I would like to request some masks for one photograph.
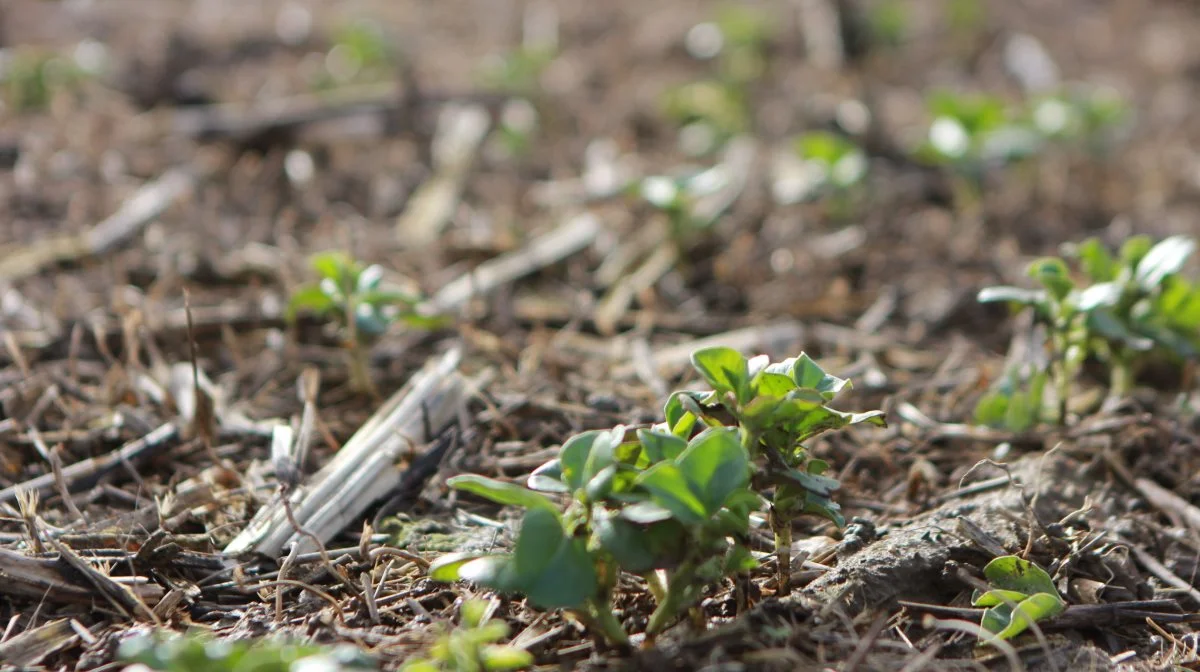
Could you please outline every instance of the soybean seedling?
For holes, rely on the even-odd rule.
[[[346,352],[351,387],[360,392],[374,392],[374,386],[370,377],[367,361],[370,346],[396,322],[419,328],[435,328],[445,323],[441,317],[423,314],[417,310],[419,296],[383,286],[383,269],[377,265],[364,266],[343,252],[323,252],[312,257],[312,267],[318,277],[317,281],[298,288],[291,296],[287,313],[289,322],[293,322],[302,311],[326,319],[336,327]]]
[[[753,566],[754,561],[745,545],[751,511],[758,507],[759,497],[749,490],[750,464],[734,430],[719,427],[686,440],[670,434],[661,426],[627,437],[624,426],[605,431],[595,430],[576,435],[563,444],[558,456],[535,471],[525,487],[474,475],[456,476],[448,484],[503,504],[526,508],[514,551],[508,554],[446,556],[432,563],[429,576],[443,580],[465,579],[501,591],[522,593],[537,607],[570,609],[597,634],[616,644],[628,645],[628,635],[613,611],[612,603],[621,570],[644,577],[657,603],[645,630],[651,638],[676,621],[697,603],[705,587]],[[561,506],[551,496],[562,495],[567,499]]]
[[[523,649],[499,643],[510,634],[506,623],[488,618],[489,603],[484,600],[472,599],[464,601],[460,607],[460,622],[458,627],[444,630],[429,649],[428,657],[410,660],[400,668],[401,672],[501,672],[526,668],[533,664],[533,656]]]
[[[1022,633],[1034,623],[1050,619],[1064,611],[1066,607],[1051,578],[1043,569],[1032,563],[1016,556],[1003,556],[993,559],[984,569],[984,574],[990,587],[987,591],[974,590],[972,605],[985,608],[981,623],[982,629],[993,634],[1000,640],[1008,640]],[[981,638],[981,644],[989,641]]]
[[[714,390],[710,392],[676,392],[666,401],[666,425],[671,433],[685,438],[700,427],[737,427],[743,446],[758,469],[753,486],[757,492],[769,491],[769,518],[775,538],[779,593],[788,594],[789,588],[793,519],[806,513],[826,518],[841,528],[845,522],[831,495],[841,484],[825,474],[830,464],[811,456],[804,443],[825,432],[861,423],[885,426],[883,411],[846,413],[827,406],[840,391],[849,388],[850,382],[827,373],[805,354],[772,364],[765,355],[748,360],[733,348],[713,347],[692,352],[692,365]]]
[[[850,215],[853,200],[867,172],[868,162],[865,152],[850,140],[840,135],[823,131],[814,131],[797,137],[793,142],[793,150],[801,162],[803,183],[799,185],[792,200],[829,199],[833,214],[840,216]]]
[[[351,84],[383,81],[392,75],[398,61],[398,54],[379,23],[362,19],[340,25],[333,34],[330,46],[324,57],[324,66],[314,83],[315,88],[322,89]]]
[[[165,672],[284,672],[300,669],[327,672],[362,672],[379,669],[374,662],[354,646],[346,645],[327,647],[292,641],[269,639],[252,642],[215,639],[209,636],[144,634],[122,641],[117,652],[117,660]]]
[[[978,297],[981,302],[1003,301],[1033,309],[1036,315],[1048,324],[1052,356],[1051,373],[1059,399],[1059,423],[1065,422],[1070,383],[1088,356],[1094,356],[1109,367],[1109,398],[1121,398],[1130,394],[1139,366],[1155,356],[1191,362],[1200,354],[1200,287],[1179,275],[1196,246],[1193,239],[1176,235],[1155,243],[1143,235],[1126,240],[1116,258],[1094,238],[1068,250],[1078,261],[1085,285],[1077,285],[1062,257],[1041,258],[1030,265],[1029,274],[1043,286],[1039,290],[1004,286],[984,288]]]

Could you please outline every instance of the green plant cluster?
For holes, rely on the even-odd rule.
[[[1065,602],[1059,594],[1050,576],[1040,567],[1016,556],[1002,556],[994,559],[985,566],[984,574],[990,587],[987,591],[974,591],[972,605],[986,608],[981,619],[981,628],[1002,640],[1007,640],[1017,636],[1029,628],[1031,623],[1047,620],[1063,612],[1066,606]]]
[[[794,151],[812,174],[807,191],[807,198],[814,198],[830,195],[845,199],[861,184],[867,173],[868,161],[866,153],[856,144],[845,136],[825,131],[813,131],[796,137],[793,142]]]
[[[1053,143],[1077,143],[1098,151],[1102,149],[1110,133],[1126,120],[1129,110],[1120,98],[1102,89],[1090,91],[1071,91],[1037,98],[1014,110],[998,97],[986,95],[961,95],[943,91],[931,94],[926,101],[932,119],[927,140],[916,149],[916,156],[932,164],[949,166],[959,172],[978,179],[987,167],[1022,160],[1037,154]]]
[[[0,74],[6,104],[18,113],[44,110],[58,92],[76,88],[90,77],[91,73],[81,67],[72,59],[32,50],[7,50]]]
[[[499,644],[509,633],[509,627],[505,622],[487,619],[488,602],[476,599],[464,601],[460,607],[460,623],[458,627],[444,631],[429,649],[429,657],[409,660],[400,668],[401,672],[498,672],[523,669],[533,664],[533,656],[528,651],[509,645]]]
[[[346,644],[329,647],[276,639],[263,639],[252,642],[217,639],[207,635],[179,635],[145,634],[121,641],[116,659],[131,665],[125,670],[137,669],[135,665],[166,672],[300,672],[353,672],[379,669],[377,665],[355,646]]]
[[[454,554],[439,559],[429,568],[432,578],[448,581],[464,579],[504,592],[522,593],[537,607],[570,609],[594,630],[614,643],[628,643],[628,634],[611,608],[621,571],[644,578],[657,604],[645,629],[652,638],[695,606],[706,588],[757,566],[747,544],[752,513],[770,507],[781,557],[789,558],[791,518],[801,514],[817,514],[842,525],[840,512],[830,496],[840,483],[822,474],[829,465],[809,456],[802,443],[823,432],[861,422],[883,424],[882,412],[842,413],[826,405],[849,382],[829,375],[805,355],[771,364],[764,356],[749,360],[733,349],[715,346],[693,352],[692,364],[713,389],[709,392],[675,391],[664,405],[665,422],[630,432],[624,426],[578,434],[563,444],[557,457],[536,469],[525,487],[476,475],[454,476],[449,485],[505,505],[526,509],[512,554]],[[779,568],[786,586],[787,564]],[[554,495],[566,496],[562,506]]]
[[[380,24],[370,20],[360,19],[337,26],[331,37],[329,48],[325,54],[324,67],[316,75],[312,82],[313,88],[320,90],[351,84],[360,84],[384,81],[393,75],[399,62],[399,55]]]
[[[1007,286],[987,287],[978,294],[979,302],[1004,302],[1032,309],[1048,327],[1052,358],[1049,376],[1054,381],[1059,405],[1058,422],[1065,422],[1070,385],[1089,356],[1108,366],[1110,395],[1116,399],[1130,393],[1140,367],[1152,360],[1193,361],[1200,353],[1200,285],[1180,274],[1195,248],[1195,241],[1185,236],[1173,236],[1156,243],[1145,235],[1128,239],[1115,257],[1100,241],[1092,238],[1066,251],[1078,264],[1079,272],[1075,277],[1062,257],[1039,258],[1030,265],[1028,272],[1042,287],[1034,289]],[[976,410],[977,419],[988,425],[1008,417],[1011,401],[1003,403],[1001,397],[1012,399],[1012,390],[997,390],[982,400]]]
[[[698,44],[690,49],[695,57],[714,62],[713,76],[674,87],[665,92],[661,104],[664,114],[681,128],[681,142],[690,153],[697,155],[707,154],[721,147],[732,137],[749,130],[751,117],[749,89],[766,71],[766,52],[772,31],[766,17],[751,8],[730,4],[720,9],[713,21],[695,26],[690,41]]]
[[[312,258],[311,265],[318,279],[296,289],[290,297],[287,313],[288,322],[294,322],[300,313],[307,313],[336,325],[348,354],[352,384],[359,390],[372,390],[366,362],[367,348],[394,324],[400,323],[413,328],[436,328],[444,324],[444,318],[424,314],[417,309],[420,297],[409,293],[386,287],[383,283],[384,270],[378,265],[365,266],[347,254],[335,251],[319,253]]]

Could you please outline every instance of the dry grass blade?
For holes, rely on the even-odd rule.
[[[384,497],[400,483],[403,475],[396,463],[415,444],[431,440],[425,434],[426,420],[434,433],[455,417],[465,387],[464,380],[456,371],[460,355],[456,348],[428,365],[366,422],[343,447],[337,456],[311,477],[310,482],[297,487],[288,495],[289,507],[280,499],[262,508],[243,532],[227,545],[224,553],[233,555],[255,552],[275,557],[290,543],[300,543],[301,552],[317,550],[317,543],[292,527],[287,510],[290,506],[300,527],[324,543],[363,514],[372,503]]]

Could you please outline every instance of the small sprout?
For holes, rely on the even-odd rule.
[[[975,407],[973,420],[980,425],[1016,432],[1023,432],[1033,428],[1042,422],[1044,415],[1045,386],[1048,381],[1048,373],[1042,370],[1027,376],[1021,376],[1013,372],[1001,379],[1000,383],[980,398]]]
[[[463,602],[459,611],[459,625],[452,629],[444,628],[430,648],[428,657],[410,660],[400,668],[401,672],[500,672],[523,669],[532,665],[533,657],[529,652],[514,646],[499,643],[510,634],[507,623],[487,619],[489,604],[485,600],[471,599]]]
[[[0,75],[6,104],[17,113],[44,110],[59,93],[75,90],[94,73],[85,67],[103,67],[86,59],[95,54],[95,49],[77,49],[77,56],[82,55],[85,60],[64,57],[51,53],[45,53],[26,49],[18,50],[9,48],[0,51]]]
[[[827,195],[842,199],[848,198],[852,190],[861,183],[867,172],[868,163],[866,154],[851,141],[839,135],[827,132],[811,132],[794,139],[793,148],[801,163],[795,177],[800,180],[788,189],[788,194],[782,191],[783,185],[776,185],[777,196],[785,197],[788,202],[811,199]]]
[[[901,0],[881,0],[872,5],[868,18],[870,33],[875,42],[891,47],[898,47],[905,41],[909,28],[909,17],[906,3]]]
[[[1066,604],[1059,594],[1051,577],[1040,567],[1016,556],[1002,556],[994,559],[985,567],[984,574],[991,589],[985,592],[975,590],[972,600],[974,606],[987,608],[982,617],[981,627],[1001,640],[1008,640],[1022,633],[1034,623],[1050,619],[1065,611]],[[981,638],[981,644],[989,641]]]
[[[445,322],[442,318],[421,313],[417,308],[420,297],[383,286],[383,268],[375,264],[364,267],[348,255],[338,252],[324,252],[313,257],[312,266],[318,277],[317,281],[303,286],[294,291],[290,299],[287,314],[288,322],[294,322],[301,312],[328,320],[337,327],[348,354],[352,386],[359,391],[374,390],[367,368],[366,358],[369,346],[395,323],[402,323],[414,328],[437,328]]]
[[[513,95],[528,97],[533,96],[542,89],[541,78],[545,70],[558,56],[558,49],[549,43],[535,46],[521,46],[503,55],[493,55],[484,62],[479,74],[479,79],[485,88]]]
[[[317,89],[350,84],[382,81],[391,76],[399,58],[381,25],[377,22],[361,19],[339,26],[332,37],[331,45],[325,55],[323,73],[316,83]]]
[[[379,669],[377,665],[361,651],[351,645],[321,646],[273,638],[251,642],[217,639],[204,635],[181,635],[143,634],[122,641],[117,652],[117,659],[134,666],[167,672],[241,672],[247,670],[266,672],[353,672]]]
[[[696,206],[701,198],[717,193],[728,185],[730,178],[726,167],[719,164],[711,168],[674,177],[655,175],[645,177],[634,187],[645,202],[668,216],[670,238],[678,245],[685,246],[699,233],[710,228],[716,222],[716,216],[701,213]]]

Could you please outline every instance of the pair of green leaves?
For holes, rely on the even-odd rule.
[[[984,592],[975,591],[972,601],[973,606],[986,607],[981,624],[982,628],[1003,640],[1011,639],[1029,628],[1030,624],[1052,618],[1065,610],[1066,604],[1059,595],[1051,577],[1040,567],[1016,556],[1002,556],[991,560],[983,571],[991,589]]]
[[[1046,371],[1040,370],[1024,378],[1015,372],[1010,373],[1001,384],[984,395],[977,403],[974,410],[974,421],[981,425],[1016,432],[1023,432],[1031,429],[1041,422],[1044,413],[1045,391],[1049,376]]]
[[[168,672],[287,672],[292,669],[319,670],[323,672],[354,672],[378,669],[377,665],[356,647],[349,645],[329,647],[272,638],[253,642],[218,639],[206,635],[146,634],[123,640],[117,650],[117,660],[132,663],[139,663],[150,669]]]
[[[444,324],[444,318],[422,314],[416,308],[420,297],[383,286],[384,270],[378,265],[364,266],[343,252],[325,252],[313,256],[311,263],[318,281],[299,287],[291,296],[287,311],[289,321],[293,320],[302,312],[333,319],[344,328],[348,320],[348,313],[353,312],[355,333],[360,342],[382,335],[391,324],[398,321],[415,328],[435,328]]]

